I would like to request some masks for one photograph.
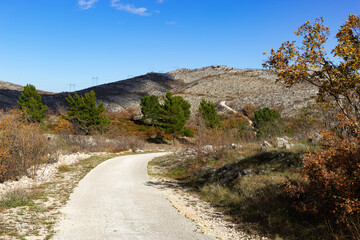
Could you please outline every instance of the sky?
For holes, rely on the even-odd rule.
[[[262,68],[264,57],[263,52],[272,48],[277,49],[284,41],[297,39],[293,33],[307,20],[313,21],[319,17],[323,17],[332,34],[329,40],[329,48],[336,43],[334,35],[350,14],[360,15],[360,0],[177,0],[0,0],[0,80],[22,85],[33,84],[38,89],[55,92],[79,90],[98,84],[108,83],[152,72],[166,72],[181,68],[198,68],[213,65],[224,65],[237,68]]]

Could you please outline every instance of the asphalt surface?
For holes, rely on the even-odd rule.
[[[172,206],[168,200],[164,199],[159,191],[149,181],[147,173],[147,163],[155,157],[164,155],[164,153],[153,153],[147,154],[124,156],[111,159],[104,162],[95,168],[80,181],[79,185],[72,194],[68,203],[61,211],[65,214],[64,218],[55,229],[57,232],[53,239],[70,240],[75,240],[82,239],[86,240],[99,239],[125,239],[127,240],[138,239],[156,240],[161,239],[167,240],[176,239],[182,240],[189,239],[215,239],[215,238],[196,232],[196,226],[192,221],[179,214],[177,210]]]

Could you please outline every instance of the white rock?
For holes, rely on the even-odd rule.
[[[211,145],[207,145],[203,147],[202,150],[204,153],[209,153],[214,151],[214,147]]]
[[[286,145],[289,145],[289,143],[286,139],[282,138],[278,138],[280,137],[276,138],[276,142],[278,147],[281,148],[286,148]]]
[[[263,141],[261,145],[265,147],[272,147],[272,145],[268,142],[266,140],[264,141]]]
[[[242,147],[242,145],[234,143],[231,144],[231,145],[233,149],[241,149]]]

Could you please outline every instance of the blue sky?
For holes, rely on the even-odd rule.
[[[181,68],[195,68],[213,65],[225,65],[238,68],[260,68],[264,57],[261,53],[272,48],[278,48],[283,41],[295,39],[293,32],[308,19],[312,21],[319,17],[324,18],[332,33],[330,43],[335,43],[334,35],[350,14],[360,15],[360,0],[222,0],[0,0],[0,80],[23,85],[29,83],[33,84],[39,89],[57,92],[70,90],[69,84],[75,84],[77,90],[92,86],[92,77],[98,77],[98,84],[111,82],[153,71],[158,72],[165,72]]]

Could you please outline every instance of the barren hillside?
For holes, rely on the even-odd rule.
[[[77,92],[81,94],[87,91],[94,90],[98,99],[104,102],[105,106],[114,111],[119,111],[123,109],[134,108],[139,109],[140,98],[145,95],[154,94],[160,96],[164,95],[167,91],[171,91],[175,94],[183,97],[191,103],[193,112],[197,109],[202,97],[219,104],[221,100],[239,112],[245,103],[251,103],[259,107],[265,106],[278,108],[286,115],[292,115],[297,109],[306,105],[309,101],[313,101],[316,94],[316,89],[309,85],[300,85],[290,89],[285,87],[281,83],[275,84],[276,76],[273,72],[265,70],[255,69],[237,69],[224,66],[211,66],[198,69],[181,69],[163,74],[161,73],[151,73],[133,78],[129,79],[101,85],[86,89]],[[0,108],[7,108],[15,104],[23,87],[18,85],[5,82],[0,82]],[[65,97],[70,93],[50,93],[39,91],[42,95],[45,104],[54,111],[61,106],[65,106]]]
[[[303,84],[292,88],[287,88],[280,83],[275,83],[276,79],[276,74],[268,70],[254,69],[235,69],[222,66],[212,66],[196,70],[177,70],[168,74],[179,80],[183,79],[187,84],[178,87],[173,90],[176,94],[182,96],[191,102],[192,106],[197,107],[203,97],[217,103],[221,101],[226,101],[226,104],[238,111],[240,111],[244,104],[249,103],[253,104],[258,107],[262,107],[266,106],[279,108],[284,115],[292,115],[295,110],[307,105],[309,101],[313,101],[317,93],[316,88],[307,84]],[[193,81],[189,81],[192,77]]]

